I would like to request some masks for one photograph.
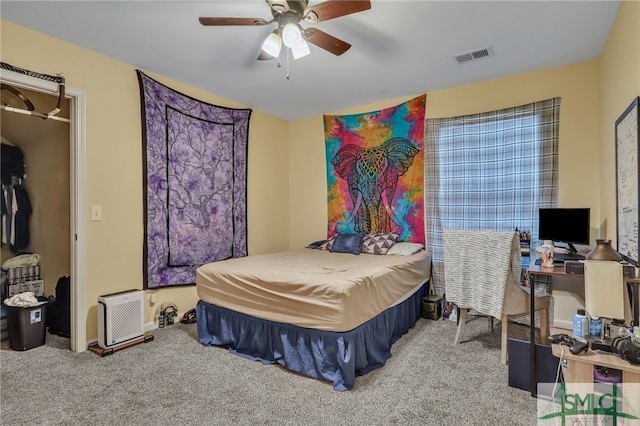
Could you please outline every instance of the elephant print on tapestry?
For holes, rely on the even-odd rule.
[[[367,234],[393,232],[401,236],[399,240],[424,243],[423,166],[423,148],[425,104],[426,94],[397,106],[378,111],[362,114],[324,117],[328,183],[328,237],[340,233],[362,233]]]

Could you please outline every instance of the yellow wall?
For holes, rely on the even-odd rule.
[[[426,110],[427,117],[449,117],[482,112],[520,105],[554,97],[561,97],[559,157],[559,204],[563,207],[590,207],[596,211],[598,206],[598,187],[599,103],[599,74],[597,61],[589,61],[578,64],[431,92],[427,93]],[[290,214],[290,247],[298,247],[326,237],[327,220],[326,201],[326,172],[322,115],[295,121],[290,124],[290,179],[292,204]],[[330,114],[349,114],[374,110],[398,104],[409,97],[334,112]],[[592,216],[592,240],[596,238],[597,215]]]
[[[612,238],[615,242],[615,157],[613,124],[619,115],[640,92],[640,2],[623,0],[601,58],[591,61],[431,92],[427,94],[426,111],[427,117],[448,117],[494,110],[559,96],[562,100],[560,119],[559,168],[559,205],[569,207],[589,206],[592,210],[591,229],[592,238]],[[290,233],[290,247],[295,248],[326,237],[326,172],[322,115],[291,121],[290,126]],[[330,112],[326,114],[350,114],[376,110],[401,103],[411,96]]]
[[[616,239],[614,122],[636,96],[640,95],[640,1],[623,1],[601,56],[596,60],[427,93],[426,117],[448,117],[494,110],[558,96],[562,98],[560,118],[559,153],[559,205],[563,207],[591,207],[591,239],[602,238]],[[294,248],[326,237],[326,174],[322,115],[290,122],[290,183],[291,187],[290,246]],[[584,294],[579,281],[568,279],[554,279],[555,317],[557,326],[570,326],[572,317],[577,307],[584,307]],[[380,109],[405,101],[408,97],[326,113],[331,114],[351,114]]]
[[[615,128],[615,122],[626,109],[635,97],[640,96],[640,1],[623,1],[613,25],[600,60],[600,103],[601,107],[600,114],[601,127],[600,138],[600,162],[599,167],[601,171],[599,183],[600,187],[600,220],[604,224],[602,238],[611,239],[615,246],[616,236]]]
[[[46,74],[65,73],[68,86],[85,90],[87,97],[87,195],[86,216],[90,218],[90,205],[103,205],[105,219],[101,222],[87,222],[87,338],[97,336],[95,307],[97,295],[142,286],[142,241],[143,235],[141,134],[139,112],[139,91],[133,66],[12,24],[2,20],[2,61]],[[558,96],[562,97],[559,162],[559,201],[561,206],[586,206],[592,208],[592,237],[615,237],[615,198],[615,177],[612,123],[640,91],[640,2],[623,1],[601,59],[428,93],[427,117],[445,117],[498,109]],[[249,133],[248,202],[249,253],[255,254],[302,246],[326,236],[326,175],[322,115],[287,122],[259,111],[253,111]],[[156,306],[166,301],[177,303],[180,311],[191,308],[197,299],[194,287],[158,290],[157,305],[147,307],[147,322]],[[152,77],[173,88],[208,102],[233,107],[244,106],[182,83],[148,73]],[[326,113],[347,114],[375,110],[400,103],[410,97]]]
[[[36,32],[3,20],[1,24],[1,60],[15,66],[51,75],[65,74],[67,86],[86,91],[86,197],[85,216],[89,218],[91,204],[103,205],[104,220],[100,222],[87,221],[86,232],[86,303],[88,308],[87,339],[97,338],[96,302],[99,295],[135,288],[142,289],[143,210],[141,125],[139,88],[134,66]],[[253,111],[249,128],[248,177],[248,249],[250,254],[286,249],[288,245],[287,145],[287,122],[259,111]],[[197,298],[194,286],[158,290],[156,306],[147,306],[146,320],[150,321],[157,306],[168,301],[176,303],[180,312],[194,307]],[[230,107],[245,107],[237,103],[173,80],[147,72],[152,77],[177,90],[204,101]]]
[[[495,110],[555,97],[561,97],[559,148],[559,206],[564,207],[588,207],[592,208],[591,227],[591,239],[595,241],[599,231],[598,205],[599,147],[600,124],[599,119],[599,73],[598,60],[581,63],[427,93],[426,110],[427,117],[449,117]],[[323,119],[321,115],[290,123],[291,200],[290,247],[301,247],[313,241],[326,238],[327,219],[326,202],[326,170],[324,152]],[[584,306],[584,297],[580,283],[554,280],[553,295],[555,299],[554,320],[556,326],[570,327],[571,319],[577,308]],[[375,110],[398,104],[410,98],[392,100],[334,112],[330,114],[350,114]],[[301,204],[295,200],[305,199]]]

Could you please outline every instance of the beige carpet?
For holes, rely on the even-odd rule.
[[[422,320],[392,347],[393,355],[384,367],[356,379],[355,388],[346,392],[335,392],[330,384],[296,375],[275,366],[249,361],[220,348],[202,346],[198,341],[195,324],[187,325],[178,324],[154,331],[155,341],[133,347],[102,358],[89,351],[77,355],[68,350],[69,340],[48,334],[46,345],[24,352],[11,351],[4,341],[1,352],[1,425],[142,425],[169,424],[192,425],[456,425],[535,425],[537,418],[536,400],[526,391],[508,387],[507,367],[500,365],[500,329],[489,334],[486,319],[476,319],[468,323],[462,345],[452,346],[456,326],[453,321]]]

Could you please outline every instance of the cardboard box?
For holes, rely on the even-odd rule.
[[[8,287],[8,297],[11,297],[16,295],[27,291],[27,288],[26,283],[18,283],[16,284],[10,284]]]
[[[27,282],[9,285],[8,288],[8,297],[11,297],[17,294],[29,291],[34,293],[35,296],[44,296],[45,285],[44,284],[44,280],[34,280]]]
[[[34,281],[29,281],[25,283],[27,290],[25,291],[30,291],[34,293],[35,296],[44,296],[45,289],[45,285],[44,280],[32,280]]]

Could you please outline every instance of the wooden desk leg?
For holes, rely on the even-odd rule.
[[[594,380],[594,365],[592,364],[580,362],[573,360],[566,359],[562,361],[566,363],[566,368],[563,369],[563,375],[566,383],[592,383]]]
[[[582,396],[593,393],[593,365],[580,362],[573,360],[560,358],[560,361],[563,366],[562,371],[564,379],[564,395],[574,395],[576,394]],[[587,418],[581,418],[582,415],[576,416],[584,422]],[[582,425],[587,424],[580,421],[573,423]],[[562,425],[565,424],[563,420]]]

